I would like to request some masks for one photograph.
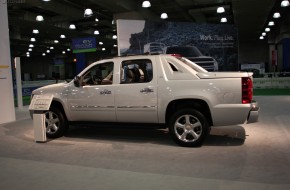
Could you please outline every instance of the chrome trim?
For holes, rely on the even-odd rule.
[[[95,106],[91,105],[79,106],[74,106],[74,105],[70,107],[78,109],[84,108],[88,108],[92,109],[97,108],[115,108],[115,106]]]
[[[130,109],[135,108],[156,108],[156,106],[119,106],[116,108],[126,108]]]

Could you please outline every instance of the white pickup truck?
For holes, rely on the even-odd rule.
[[[200,146],[209,132],[210,127],[241,124],[249,121],[254,122],[258,119],[259,108],[256,102],[252,101],[253,88],[252,83],[252,73],[242,72],[208,72],[186,58],[179,58],[169,55],[141,55],[137,56],[119,57],[98,61],[88,66],[69,83],[61,83],[42,87],[33,91],[32,95],[53,95],[53,100],[49,110],[45,112],[46,120],[46,133],[48,137],[53,138],[63,136],[69,124],[76,122],[103,122],[125,124],[150,124],[169,128],[170,133],[175,142],[182,146]]]

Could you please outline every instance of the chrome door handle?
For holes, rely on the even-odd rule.
[[[103,90],[99,92],[101,93],[99,94],[103,95],[107,94],[111,94],[111,91],[106,89]]]
[[[144,88],[139,91],[142,93],[149,93],[154,92],[154,90],[149,88]]]

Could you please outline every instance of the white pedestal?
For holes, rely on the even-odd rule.
[[[38,142],[46,142],[46,133],[45,118],[45,114],[33,114],[33,118],[34,132],[35,141]]]

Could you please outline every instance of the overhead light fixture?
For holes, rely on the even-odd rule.
[[[289,1],[287,0],[283,0],[281,3],[281,7],[285,7],[289,6]]]
[[[42,56],[45,56],[47,54],[43,53]]]
[[[25,56],[30,57],[30,55],[28,54]]]
[[[274,24],[275,26],[274,21],[269,21],[268,26],[274,26]]]
[[[114,47],[117,47],[116,43],[115,45],[114,43]]]
[[[262,36],[260,36],[261,41],[263,39],[265,38]]]
[[[55,48],[51,46],[50,48],[51,50]]]
[[[62,51],[62,54],[66,54],[66,52],[64,51]]]
[[[262,36],[266,36],[266,33],[264,32],[263,31]]]
[[[67,51],[71,51],[69,47],[67,50]]]
[[[225,23],[227,22],[227,18],[226,17],[222,17],[224,18],[221,18],[220,22]]]
[[[34,28],[32,32],[35,34],[38,34],[39,32],[39,30],[35,29]]]
[[[32,44],[30,44],[29,47],[32,48],[35,46]]]
[[[112,25],[116,24],[115,23],[114,19],[113,21],[112,19]]]
[[[50,53],[50,50],[45,51],[48,53]]]
[[[113,35],[112,38],[113,39],[117,39],[117,35]]]
[[[270,28],[265,28],[266,33],[267,32],[270,32]]]
[[[99,35],[99,31],[97,30],[95,30],[94,33],[95,35]]]
[[[224,13],[225,11],[224,7],[218,7],[217,9],[217,13]]]
[[[32,39],[29,41],[34,42],[37,40],[35,38],[30,38]]]
[[[62,34],[61,36],[60,34],[60,38],[66,38],[66,36]]]
[[[49,2],[51,0],[41,0],[45,2]]]
[[[160,17],[162,19],[167,19],[168,17],[167,13],[162,13]]]
[[[76,29],[76,26],[74,24],[70,24],[69,27],[69,29]]]
[[[151,5],[150,1],[143,1],[142,6],[143,8],[147,8],[152,6]]]
[[[59,41],[58,40],[54,40],[54,43],[59,43]]]
[[[99,45],[103,45],[103,42],[99,42]]]
[[[95,21],[98,22],[100,20],[97,18],[95,18]]]
[[[42,15],[38,15],[37,17],[36,15],[36,21],[44,21],[44,19]]]
[[[280,18],[281,16],[279,12],[275,12],[277,13],[274,13],[273,18]]]
[[[31,52],[26,52],[27,55],[31,54],[29,53]]]
[[[102,47],[102,51],[105,51],[107,49],[103,48]]]
[[[29,47],[28,51],[32,51],[31,47],[30,49]]]
[[[92,9],[88,8],[86,9],[85,9],[84,13],[84,17],[89,17],[93,15],[93,13]]]

